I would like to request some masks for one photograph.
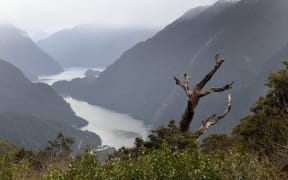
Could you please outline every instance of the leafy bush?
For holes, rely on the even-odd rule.
[[[233,131],[233,135],[238,138],[239,142],[243,145],[245,151],[249,151],[253,153],[258,153],[261,158],[268,157],[270,161],[287,175],[288,169],[288,62],[284,62],[286,68],[271,74],[268,79],[267,85],[269,90],[265,97],[261,97],[251,109],[252,114],[248,116],[243,118],[240,123]]]
[[[186,150],[188,149],[192,151],[196,151],[198,143],[195,134],[191,131],[186,132],[182,132],[178,126],[176,125],[174,120],[173,120],[171,121],[170,121],[167,127],[163,126],[163,125],[156,129],[151,131],[151,133],[148,137],[148,140],[145,141],[141,138],[136,138],[134,143],[135,147],[131,148],[127,148],[123,147],[121,148],[115,153],[111,156],[112,160],[114,158],[119,158],[123,160],[127,160],[131,156],[135,158],[142,154],[141,150],[145,147],[147,153],[154,150],[161,149],[161,145],[166,142],[168,147],[171,151],[180,150]]]
[[[80,159],[80,161],[75,162],[69,166],[67,170],[51,168],[49,174],[43,178],[49,180],[57,179],[61,180],[76,179],[116,179],[135,180],[168,179],[203,179],[207,180],[228,179],[276,179],[277,177],[268,165],[264,164],[251,155],[242,153],[235,151],[230,151],[226,153],[221,152],[210,155],[205,155],[194,151],[186,150],[183,151],[177,150],[172,151],[169,147],[167,143],[163,143],[159,149],[150,151],[147,155],[146,148],[141,148],[141,154],[137,158],[131,157],[127,160],[114,159],[109,161],[105,164],[101,164],[97,159],[96,155],[90,152],[86,152]]]

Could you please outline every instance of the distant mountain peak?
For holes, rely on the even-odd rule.
[[[8,23],[0,23],[0,58],[11,63],[21,69],[26,75],[30,77],[40,75],[55,74],[63,71],[63,68],[53,59],[47,54],[40,49],[27,34],[27,33],[13,25]],[[35,78],[30,78],[33,79]]]
[[[155,31],[154,29],[144,28],[127,27],[123,26],[118,27],[114,26],[102,26],[95,24],[81,24],[69,29],[62,30],[53,34],[49,37],[38,42],[38,44],[41,48],[52,56],[65,67],[96,67],[101,68],[105,67],[109,65],[113,62],[125,51],[133,46],[137,43],[151,37]]]

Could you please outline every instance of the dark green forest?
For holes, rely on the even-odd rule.
[[[250,109],[250,114],[242,118],[239,124],[233,129],[231,134],[212,134],[199,141],[198,139],[210,126],[215,124],[231,110],[231,105],[228,99],[227,109],[220,115],[213,115],[202,121],[202,127],[195,131],[181,127],[181,121],[192,120],[194,115],[185,118],[185,113],[192,113],[186,110],[178,124],[176,120],[171,120],[168,125],[164,125],[152,130],[147,140],[136,137],[133,148],[122,147],[113,154],[105,161],[98,160],[97,155],[87,147],[85,153],[73,156],[70,148],[73,143],[73,138],[65,137],[61,132],[56,139],[48,142],[46,147],[37,151],[32,151],[19,147],[15,144],[6,140],[0,140],[0,179],[6,180],[13,179],[47,179],[51,180],[88,179],[171,179],[248,179],[288,179],[288,62],[284,62],[284,68],[276,72],[270,74],[266,82],[268,90],[265,96],[259,98]],[[189,88],[189,77],[185,73],[185,81],[175,78],[177,84],[184,88],[186,95]],[[228,84],[214,92],[220,92],[227,90],[231,92],[232,82]],[[238,111],[233,108],[233,99],[232,101],[232,111]],[[216,61],[215,68],[221,61]],[[185,82],[188,85],[185,90]],[[210,78],[206,79],[208,83],[213,73]],[[189,108],[189,99],[187,106]],[[205,126],[209,122],[209,126]]]

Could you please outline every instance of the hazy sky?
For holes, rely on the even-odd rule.
[[[30,31],[36,31],[40,30],[53,31],[63,28],[73,26],[77,24],[90,23],[113,25],[131,25],[157,27],[166,25],[174,20],[192,7],[214,3],[217,0],[0,0],[0,21],[11,22],[24,29]]]

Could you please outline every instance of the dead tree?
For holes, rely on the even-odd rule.
[[[219,61],[219,54],[216,54],[215,59],[215,65],[213,69],[191,90],[189,86],[190,81],[190,77],[186,72],[184,75],[184,81],[181,81],[175,77],[174,78],[176,82],[176,84],[183,88],[188,98],[186,110],[185,110],[179,123],[180,129],[183,132],[187,132],[189,129],[193,119],[195,111],[196,108],[200,99],[201,98],[215,92],[222,92],[226,90],[231,89],[232,87],[233,82],[227,84],[222,87],[218,88],[211,88],[203,92],[202,91],[203,88],[209,81],[221,66],[224,61],[223,59]],[[195,131],[197,138],[206,132],[210,126],[216,124],[219,120],[224,118],[228,113],[231,109],[231,95],[229,92],[228,97],[227,106],[225,112],[219,116],[213,115],[206,118],[202,121],[202,125],[199,129]]]

